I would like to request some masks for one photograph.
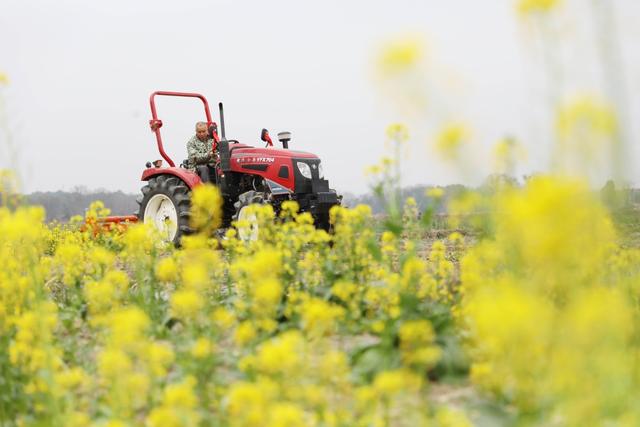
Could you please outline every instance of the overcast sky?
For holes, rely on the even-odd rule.
[[[138,192],[145,162],[159,157],[149,126],[148,95],[155,90],[195,91],[206,95],[212,105],[224,101],[228,136],[249,144],[259,144],[260,129],[268,128],[273,136],[284,129],[293,132],[292,148],[317,153],[323,160],[327,177],[337,190],[359,193],[367,190],[364,168],[384,155],[384,130],[390,122],[407,121],[413,132],[404,167],[404,184],[445,184],[460,181],[477,181],[491,171],[490,145],[503,135],[514,135],[523,140],[530,156],[518,173],[543,170],[548,166],[548,147],[539,118],[544,116],[543,100],[538,91],[541,69],[536,69],[535,46],[509,0],[294,1],[99,1],[64,0],[52,1],[0,0],[0,71],[7,72],[11,83],[2,89],[13,142],[18,148],[25,191],[69,189],[79,186]],[[427,149],[426,118],[407,116],[388,101],[375,78],[375,57],[386,41],[405,34],[421,35],[428,41],[430,60],[436,65],[431,84],[457,82],[449,97],[444,89],[430,100],[470,123],[474,131],[474,173],[460,173],[445,165]],[[637,48],[640,13],[637,0],[612,1],[618,6],[626,88],[629,94],[628,116],[634,139],[638,134],[638,63]],[[193,134],[194,122],[203,118],[200,105],[193,101],[161,100],[159,108],[167,151],[177,161],[186,157],[185,141]],[[597,60],[589,49],[594,41],[579,37],[585,18],[573,11],[561,33],[575,42],[567,58],[579,71],[567,76],[571,90],[598,90]],[[627,154],[632,159],[640,157],[636,143]],[[639,168],[631,171],[633,181],[640,182]],[[0,166],[9,163],[4,150]]]

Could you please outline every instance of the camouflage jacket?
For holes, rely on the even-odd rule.
[[[194,135],[187,143],[187,147],[189,167],[193,168],[197,165],[202,164],[206,164],[211,160],[213,139],[209,139],[205,142],[201,141]]]

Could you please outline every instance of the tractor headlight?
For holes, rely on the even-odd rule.
[[[307,163],[301,162],[297,162],[297,167],[300,172],[302,176],[308,179],[312,179],[312,176],[310,167]]]
[[[318,164],[318,175],[320,179],[323,179],[324,177],[323,167],[322,164]]]

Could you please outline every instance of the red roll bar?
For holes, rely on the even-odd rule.
[[[152,118],[149,122],[150,128],[155,134],[159,151],[161,155],[171,167],[175,167],[174,163],[164,150],[160,130],[163,124],[162,120],[158,119],[155,103],[155,96],[162,96],[191,97],[200,99],[203,102],[204,106],[207,123],[207,127],[208,127],[215,123],[211,120],[211,116],[207,99],[203,95],[195,93],[160,91],[156,91],[151,94],[150,99],[150,103]],[[216,131],[213,136],[214,142],[214,146],[219,139]]]

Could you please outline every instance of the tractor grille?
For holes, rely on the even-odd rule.
[[[295,193],[312,193],[316,187],[321,191],[324,186],[318,183],[324,181],[328,191],[328,181],[319,178],[318,166],[320,163],[320,159],[296,159],[292,159],[295,182]],[[310,167],[312,175],[312,179],[305,178],[300,172],[297,167],[297,162],[307,163]]]

